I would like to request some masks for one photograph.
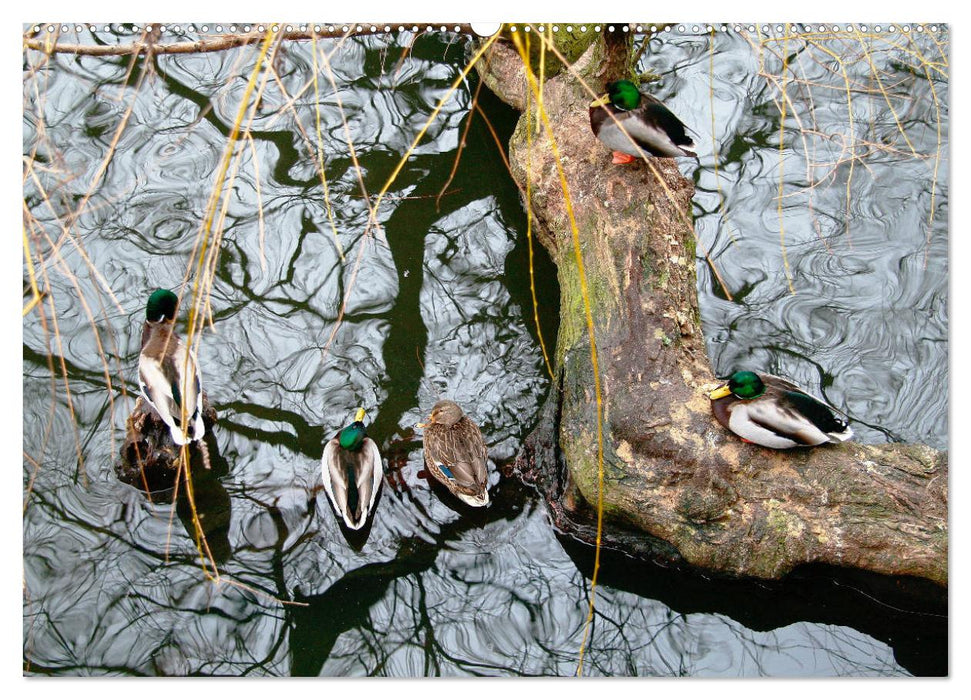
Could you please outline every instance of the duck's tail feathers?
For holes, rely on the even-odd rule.
[[[687,145],[681,144],[678,146],[682,152],[686,157],[690,157],[695,159],[696,161],[700,162],[700,159],[696,150],[696,146],[692,143],[693,144]]]
[[[490,501],[488,491],[484,491],[481,495],[472,495],[457,493],[455,495],[464,502],[473,507],[482,507],[488,505]]]
[[[826,434],[834,440],[832,441],[842,442],[850,440],[853,436],[853,431],[850,427],[846,427],[846,429],[840,432],[831,432]]]

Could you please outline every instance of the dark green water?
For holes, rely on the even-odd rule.
[[[447,183],[477,83],[474,77],[456,91],[387,194],[377,235],[364,237],[367,216],[332,88],[321,72],[321,126],[334,221],[348,264],[340,264],[314,161],[281,88],[270,80],[233,188],[212,296],[213,328],[205,330],[198,353],[206,388],[219,414],[213,470],[196,476],[195,493],[221,583],[203,577],[186,501],[147,496],[117,480],[113,462],[133,400],[143,301],[154,286],[179,287],[226,139],[255,56],[252,49],[158,58],[135,97],[142,60],[26,55],[23,148],[36,173],[24,193],[44,262],[37,271],[49,291],[44,326],[35,313],[24,321],[24,579],[24,665],[36,675],[572,675],[586,617],[592,551],[553,532],[541,500],[507,473],[550,388],[533,320],[524,214],[491,135],[475,115],[455,178]],[[720,185],[737,244],[728,243],[717,202],[711,138],[699,135],[701,166],[682,164],[695,181],[699,240],[710,248],[736,299],[726,302],[700,260],[699,290],[714,367],[721,372],[746,353],[818,389],[849,411],[860,439],[946,443],[947,162],[937,180],[934,230],[920,228],[929,200],[927,161],[876,159],[868,165],[895,175],[854,175],[852,247],[838,225],[821,240],[793,203],[788,247],[797,295],[789,295],[772,226],[777,177],[766,164],[778,153],[778,123],[744,41],[721,35],[715,50]],[[606,552],[585,673],[593,675],[897,675],[946,673],[946,619],[939,603],[901,599],[881,580],[822,571],[803,572],[785,584],[731,583],[675,572]],[[465,42],[434,34],[418,38],[402,60],[410,35],[347,40],[330,57],[367,191],[378,192],[466,60]],[[421,449],[413,428],[439,396],[458,400],[482,428],[493,460],[490,508],[471,513],[421,476]],[[368,409],[369,431],[385,455],[386,476],[373,524],[361,537],[346,538],[319,484],[321,447],[360,405]],[[708,39],[680,36],[654,42],[645,64],[662,75],[658,93],[702,135],[710,122]],[[316,136],[310,43],[289,44],[273,63],[311,141]],[[552,349],[558,303],[554,269],[537,245],[536,273],[543,335]],[[85,195],[132,98],[135,105],[112,161],[68,239],[54,249],[64,221]],[[918,150],[930,152],[933,105],[925,97],[909,116]],[[518,116],[482,89],[480,103],[504,141]],[[814,212],[829,222],[844,205],[839,189],[817,191]],[[70,406],[59,374],[52,383],[47,354],[68,370]],[[332,344],[326,347],[340,304],[348,310]],[[918,374],[924,388],[888,380]],[[352,263],[363,249],[360,268],[352,286]],[[99,32],[100,42],[131,41]],[[936,83],[946,111],[946,82]],[[806,169],[793,166],[793,188]],[[878,104],[871,121],[886,125]],[[891,396],[871,390],[890,382]],[[260,202],[266,243],[260,247]],[[911,90],[927,93],[918,75]]]

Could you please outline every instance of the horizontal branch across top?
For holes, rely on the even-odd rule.
[[[43,38],[24,38],[24,48],[49,53],[66,53],[89,56],[136,55],[140,53],[171,54],[201,53],[226,50],[262,41],[266,35],[266,31],[256,31],[220,35],[209,38],[173,43],[159,43],[160,34],[156,31],[144,33],[141,39],[128,44],[106,45],[90,45],[55,43]],[[311,29],[280,32],[281,40],[296,41],[318,38],[343,38],[351,36],[362,36],[384,33],[384,27],[389,25],[368,24],[364,25],[343,25],[339,27],[320,27],[320,31]],[[439,31],[460,34],[475,34],[470,24],[424,24],[395,27],[400,31],[414,31],[413,27],[418,26],[418,31],[425,32]]]

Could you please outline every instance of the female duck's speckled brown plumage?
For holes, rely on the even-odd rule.
[[[488,486],[487,449],[479,429],[463,412],[456,402],[442,399],[434,405],[427,423],[418,425],[424,428],[423,443],[424,462],[428,471],[452,493],[468,505],[479,507],[489,504]]]

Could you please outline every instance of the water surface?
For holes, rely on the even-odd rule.
[[[525,216],[489,130],[474,116],[454,179],[449,179],[477,85],[474,75],[450,99],[392,185],[371,230],[341,111],[370,196],[379,191],[467,59],[465,42],[449,35],[404,35],[319,41],[333,68],[336,93],[320,69],[320,119],[330,211],[314,164],[317,116],[311,43],[290,43],[279,53],[232,187],[211,300],[212,320],[197,348],[205,385],[219,416],[213,470],[195,475],[195,497],[220,581],[205,577],[185,496],[147,495],[118,481],[113,466],[136,390],[135,374],[145,298],[154,286],[180,287],[256,49],[160,57],[135,93],[143,59],[26,55],[23,149],[38,176],[24,185],[48,296],[44,326],[35,313],[24,321],[24,624],[24,671],[40,675],[573,675],[587,611],[592,551],[553,532],[541,499],[510,476],[509,467],[550,389],[533,318]],[[653,40],[643,64],[662,76],[656,91],[699,135],[701,165],[682,164],[695,183],[698,234],[734,297],[729,302],[701,259],[699,293],[714,369],[723,375],[743,357],[809,385],[849,412],[860,439],[920,441],[946,446],[946,150],[935,185],[926,160],[881,153],[855,169],[848,222],[843,182],[815,189],[811,214],[797,195],[784,208],[793,295],[782,268],[776,210],[779,115],[744,39],[720,34],[714,45],[715,138],[711,138],[709,38],[678,35]],[[585,673],[595,675],[905,675],[946,670],[946,624],[938,610],[905,608],[863,582],[826,571],[780,585],[715,582],[606,553]],[[426,479],[415,425],[441,396],[456,399],[481,427],[492,456],[491,507],[473,512]],[[361,537],[346,537],[320,487],[321,446],[362,405],[368,410],[369,431],[386,457],[386,476],[373,524]],[[902,92],[917,94],[907,115],[916,149],[934,154],[936,133],[927,80],[887,62]],[[555,338],[558,292],[551,263],[536,245],[540,317],[547,344]],[[67,240],[59,226],[86,195],[130,105],[134,106],[110,164]],[[483,89],[478,99],[505,143],[517,116]],[[785,165],[786,188],[803,187],[805,154],[794,140]],[[846,113],[816,103],[820,130],[846,131]],[[885,108],[871,100],[869,122],[887,129]],[[938,214],[929,231],[924,224],[933,186]],[[933,82],[946,116],[946,80]],[[59,374],[62,361],[70,384],[70,403]],[[133,40],[99,32],[98,41]],[[346,315],[330,340],[342,302]]]

